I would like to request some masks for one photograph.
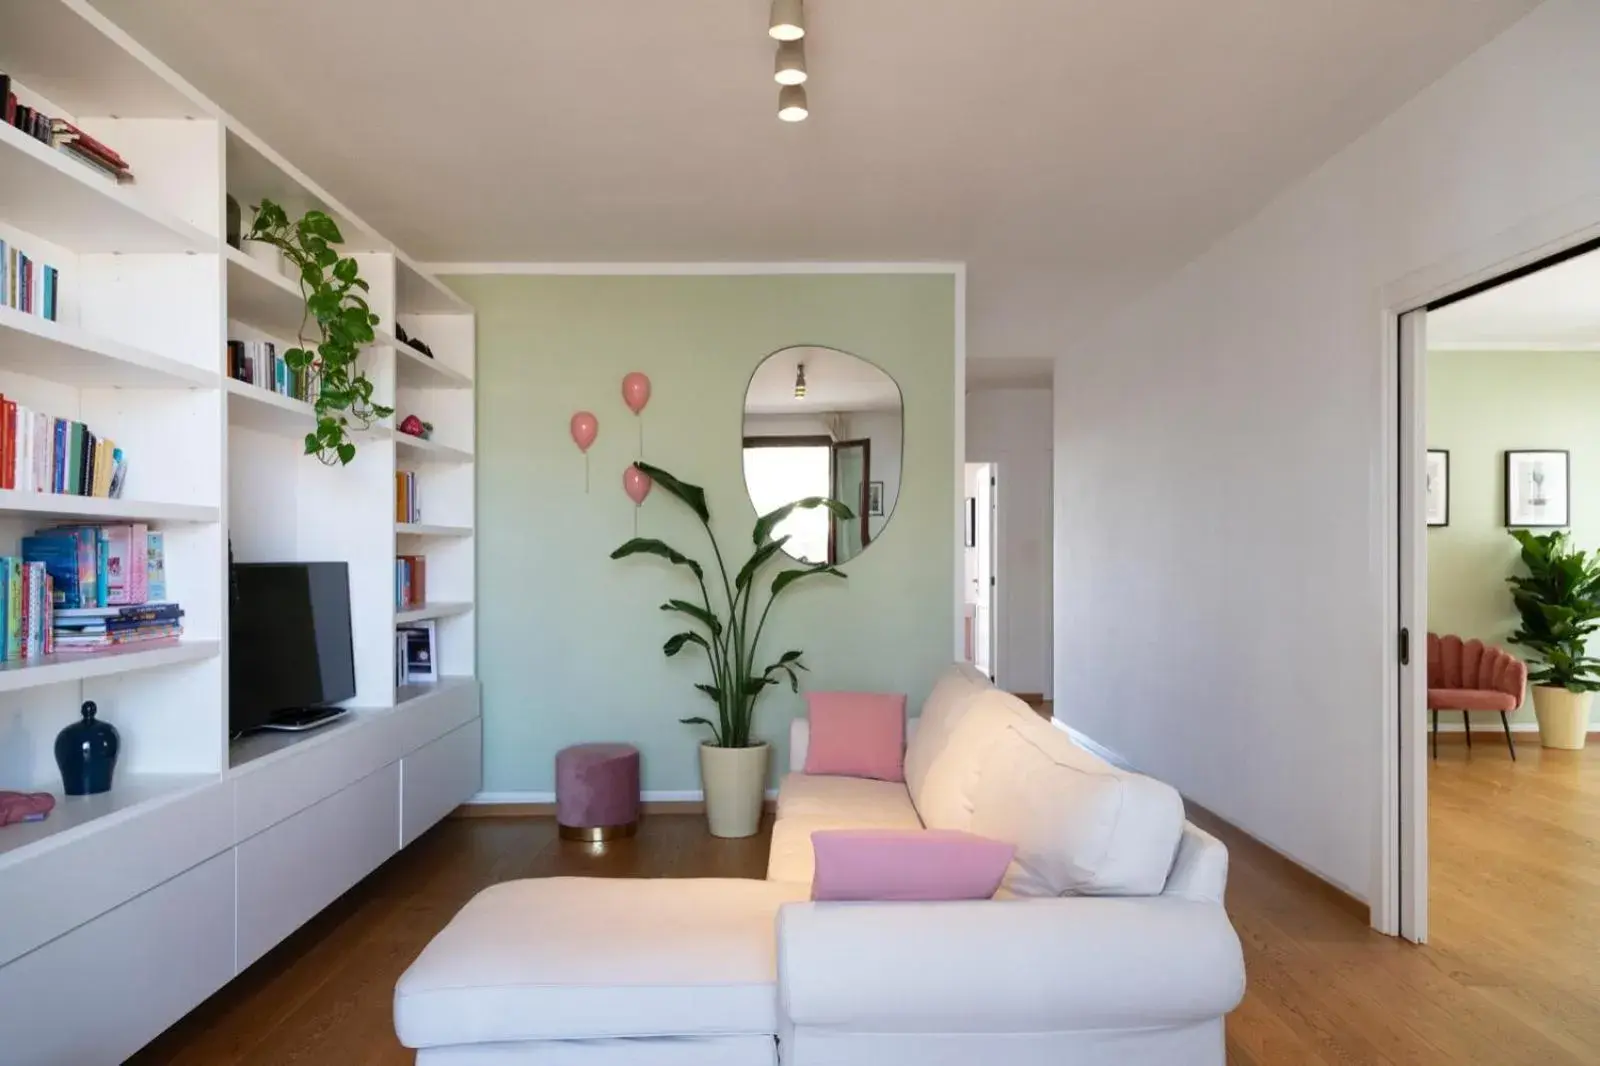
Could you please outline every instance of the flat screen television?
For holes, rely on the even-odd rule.
[[[333,717],[325,708],[356,695],[347,562],[315,562],[307,563],[242,563],[231,566],[230,610],[229,729],[235,736],[263,728],[305,727]]]

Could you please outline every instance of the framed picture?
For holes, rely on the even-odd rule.
[[[1449,450],[1429,450],[1426,454],[1425,479],[1425,514],[1427,527],[1444,527],[1449,525]]]
[[[1528,450],[1505,452],[1505,525],[1509,528],[1558,528],[1570,525],[1569,452],[1564,450]]]
[[[965,519],[964,546],[970,548],[976,547],[976,532],[977,502],[975,497],[966,497]]]
[[[867,512],[869,516],[882,516],[884,512],[884,502],[883,498],[884,482],[880,481],[868,481]]]

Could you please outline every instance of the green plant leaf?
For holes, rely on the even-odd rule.
[[[672,636],[663,644],[663,651],[666,656],[671,657],[676,655],[688,644],[695,644],[710,652],[710,646],[703,636],[691,631],[685,631]]]
[[[650,477],[655,484],[690,507],[702,522],[709,524],[710,514],[704,490],[698,486],[683,482],[664,469],[639,461],[632,465]]]
[[[661,557],[676,565],[684,566],[690,569],[698,578],[703,579],[703,569],[700,564],[657,539],[647,538],[633,538],[612,552],[610,558],[615,560],[634,555],[645,554]]]
[[[800,570],[785,570],[775,576],[772,584],[771,595],[775,597],[798,580],[817,575],[826,575],[835,576],[842,579],[846,578],[845,574],[833,566],[824,564]]]
[[[751,582],[762,567],[781,551],[790,538],[786,536],[773,540],[769,540],[759,546],[740,570],[736,578],[735,586],[737,590],[742,590]]]
[[[694,687],[704,693],[715,702],[720,704],[722,697],[721,690],[716,686],[704,683],[696,683]]]
[[[855,517],[851,509],[842,503],[825,497],[807,497],[784,505],[758,519],[753,530],[752,543],[760,546],[769,540],[775,527],[797,510],[804,509],[826,508],[839,520],[848,520]]]
[[[702,717],[679,718],[680,724],[697,725],[702,725],[706,727],[711,731],[713,740],[715,746],[724,746],[716,725],[707,719]]]
[[[355,445],[347,441],[337,445],[336,450],[340,463],[346,465],[350,463],[355,457],[356,451]]]
[[[661,605],[661,611],[682,613],[690,616],[707,626],[714,638],[722,636],[722,623],[715,615],[705,608],[680,599],[673,599]]]

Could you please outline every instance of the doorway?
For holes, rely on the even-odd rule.
[[[981,462],[965,464],[965,513],[964,526],[966,659],[998,685],[1002,683],[996,674],[998,628],[996,623],[999,589],[997,546],[998,463]]]
[[[1402,314],[1398,321],[1398,727],[1395,739],[1399,818],[1390,837],[1398,848],[1397,909],[1400,935],[1469,957],[1482,949],[1487,927],[1550,959],[1572,948],[1571,937],[1529,914],[1527,896],[1539,892],[1541,913],[1561,912],[1583,927],[1600,922],[1600,893],[1586,891],[1600,837],[1588,815],[1600,801],[1600,760],[1585,711],[1558,723],[1545,706],[1567,702],[1565,692],[1600,682],[1600,670],[1585,664],[1587,631],[1600,621],[1600,590],[1558,602],[1571,580],[1545,577],[1547,559],[1585,552],[1583,566],[1600,570],[1600,242],[1592,241]]]

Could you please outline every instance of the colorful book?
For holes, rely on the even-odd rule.
[[[164,534],[159,531],[150,531],[147,535],[147,599],[152,602],[166,601],[167,591],[164,558]]]

